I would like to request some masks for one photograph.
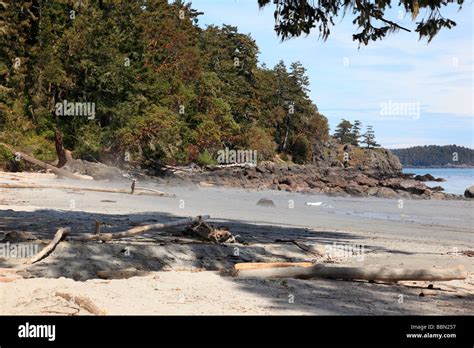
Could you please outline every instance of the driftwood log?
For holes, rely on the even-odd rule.
[[[0,144],[8,149],[14,154],[19,154],[20,158],[23,159],[28,162],[43,168],[48,169],[55,174],[61,177],[64,177],[77,180],[82,179],[82,178],[74,174],[46,163],[26,154],[19,151],[17,151],[12,147],[9,145],[2,143],[0,143]]]
[[[308,267],[313,266],[313,262],[263,262],[255,263],[247,262],[245,263],[238,263],[234,265],[235,270],[239,270],[238,271],[242,270],[263,269],[277,268],[284,267]]]
[[[51,185],[29,184],[0,184],[0,188],[9,189],[59,189],[64,190],[85,191],[98,192],[113,193],[128,194],[132,194],[129,189],[100,188],[86,187],[80,187],[68,185]],[[173,194],[172,194],[155,190],[152,190],[152,192],[143,191],[139,191],[135,190],[132,195],[160,196],[161,197],[177,197]]]
[[[56,247],[63,238],[69,233],[71,229],[69,227],[65,228],[60,228],[56,233],[52,241],[45,247],[36,255],[30,259],[27,263],[32,264],[33,264],[41,260],[50,254]]]
[[[89,313],[97,315],[105,315],[106,311],[102,310],[95,305],[90,299],[85,297],[72,295],[67,293],[57,292],[56,291],[55,295],[64,299],[71,302],[75,302],[78,306],[88,311]]]
[[[90,241],[108,241],[116,239],[125,238],[136,236],[152,230],[157,230],[176,227],[183,226],[206,220],[211,217],[207,215],[205,216],[200,216],[182,219],[173,222],[152,224],[143,226],[136,227],[122,232],[107,233],[93,234],[86,234],[78,236],[72,236],[67,239],[85,242]]]
[[[133,277],[140,277],[148,275],[150,273],[149,271],[145,271],[133,269],[127,269],[123,270],[117,270],[97,271],[96,273],[99,278],[104,279],[127,279]]]
[[[460,280],[464,279],[468,276],[462,265],[453,268],[443,269],[403,269],[387,267],[356,267],[334,266],[327,266],[320,264],[309,267],[284,267],[265,269],[258,269],[240,270],[237,276],[248,278],[292,278],[303,279],[320,278],[350,280],[361,280],[394,282],[403,281],[437,281]]]

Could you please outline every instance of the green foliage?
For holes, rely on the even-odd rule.
[[[14,172],[22,170],[21,166],[22,162],[18,161],[15,161],[15,158],[13,154],[7,148],[0,144],[0,168],[4,170],[12,171]]]
[[[343,119],[338,125],[333,136],[333,137],[337,139],[343,144],[350,144],[354,142],[353,131],[353,125],[348,121]]]
[[[197,162],[198,164],[203,166],[208,165],[213,165],[217,164],[217,162],[210,154],[207,150],[204,150],[197,158]]]
[[[298,164],[302,164],[308,162],[311,157],[311,147],[309,142],[306,138],[305,136],[301,135],[302,136],[298,136],[292,146],[292,149],[293,161]]]
[[[129,122],[116,133],[117,139],[116,143],[119,151],[123,153],[128,151],[135,160],[149,166],[160,165],[164,163],[175,163],[177,155],[182,144],[181,135],[180,131],[182,124],[175,113],[166,108],[156,106],[152,106],[142,115],[137,115],[130,117]]]
[[[359,139],[361,136],[360,132],[361,130],[362,125],[361,121],[357,120],[355,120],[353,125],[352,126],[351,136],[352,140],[351,144],[355,146],[359,146]]]
[[[82,126],[78,131],[76,139],[75,155],[81,158],[91,161],[98,160],[96,159],[100,156],[100,152],[102,147],[102,139],[103,135],[100,126],[96,123],[91,122]]]
[[[238,32],[236,27],[229,26],[201,28],[195,24],[200,13],[181,1],[148,0],[143,10],[137,0],[118,3],[111,1],[29,1],[0,3],[0,17],[3,34],[0,38],[0,140],[48,161],[55,162],[54,130],[59,128],[64,135],[64,146],[72,151],[75,157],[99,161],[104,158],[120,158],[128,151],[134,164],[153,167],[165,164],[183,164],[191,161],[212,162],[210,155],[225,147],[257,150],[261,159],[271,159],[277,152],[288,153],[301,146],[313,147],[328,139],[327,120],[308,97],[309,83],[305,68],[298,62],[290,63],[289,68],[281,61],[272,69],[257,66],[258,48],[252,37]],[[95,103],[95,118],[55,115],[55,104],[65,101]],[[312,159],[300,148],[299,160],[304,162]],[[70,18],[70,10],[75,10],[75,19]]]
[[[392,0],[370,1],[338,0],[329,1],[287,0],[258,0],[259,7],[263,7],[272,2],[276,6],[274,16],[276,24],[275,31],[283,39],[304,35],[309,35],[312,29],[317,28],[322,39],[326,40],[330,35],[331,27],[335,22],[336,17],[342,13],[354,15],[352,22],[359,28],[360,32],[353,34],[353,40],[366,45],[370,42],[385,38],[387,34],[401,30],[411,31],[397,24],[397,18],[390,19],[386,17],[398,12],[390,9],[394,6],[402,7],[397,11],[403,11],[411,16],[414,22],[421,10],[425,13],[423,18],[417,22],[415,31],[419,34],[420,39],[427,38],[429,43],[439,31],[444,28],[450,29],[457,24],[441,14],[441,9],[451,4],[457,4],[461,10],[464,0],[402,0],[398,1]]]
[[[258,161],[267,160],[271,160],[275,155],[276,145],[274,140],[270,133],[266,130],[260,127],[256,126],[250,126],[243,130],[244,138],[242,142],[244,149],[253,150],[257,150]]]

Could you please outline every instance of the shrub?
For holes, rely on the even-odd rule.
[[[293,156],[293,161],[298,164],[303,164],[307,162],[311,159],[311,146],[309,142],[304,135],[299,135],[295,140],[291,148],[291,152]]]
[[[202,166],[209,165],[213,165],[217,164],[216,160],[212,158],[212,157],[208,151],[206,150],[205,150],[197,156],[197,163]]]

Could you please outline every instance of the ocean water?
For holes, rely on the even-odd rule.
[[[417,175],[431,174],[436,178],[440,177],[447,180],[444,182],[425,182],[429,186],[440,186],[444,188],[446,193],[460,194],[462,195],[467,187],[474,185],[474,168],[404,168],[403,171],[405,173],[413,173]]]

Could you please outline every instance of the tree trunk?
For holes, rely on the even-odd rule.
[[[74,175],[74,174],[62,169],[60,169],[44,162],[37,159],[24,153],[17,151],[12,147],[9,145],[0,142],[0,146],[1,145],[5,146],[8,149],[14,154],[19,154],[21,159],[45,169],[48,169],[55,174],[61,177],[64,177],[72,179],[82,179],[81,177]]]
[[[55,143],[56,151],[58,158],[58,162],[57,167],[60,168],[64,166],[67,162],[67,158],[66,153],[63,146],[63,135],[60,131],[56,129],[55,132]]]

